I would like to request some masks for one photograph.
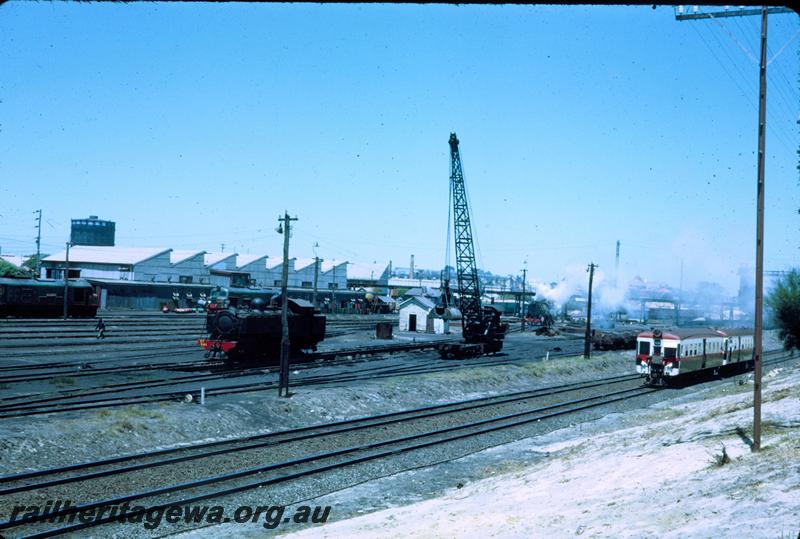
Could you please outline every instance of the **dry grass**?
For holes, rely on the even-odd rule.
[[[101,410],[96,413],[97,418],[109,421],[108,432],[114,435],[125,435],[137,431],[145,431],[150,430],[149,421],[165,419],[165,415],[159,411],[150,410],[136,406],[131,406],[120,409],[112,410]]]
[[[711,463],[713,467],[722,467],[730,463],[731,461],[724,444],[722,444],[720,453],[712,455]]]

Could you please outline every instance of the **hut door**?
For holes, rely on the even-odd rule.
[[[409,314],[409,318],[408,331],[412,332],[416,332],[417,316],[416,314]]]

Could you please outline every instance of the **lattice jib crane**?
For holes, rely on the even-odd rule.
[[[458,300],[457,304],[462,317],[462,335],[465,342],[443,344],[438,348],[442,357],[451,358],[473,357],[489,353],[496,353],[502,349],[504,337],[508,326],[500,321],[500,312],[492,306],[482,306],[480,284],[477,269],[469,208],[459,150],[459,141],[455,133],[451,133],[449,141],[451,162],[450,171],[450,186],[452,202]],[[445,287],[449,288],[449,278],[445,283]]]

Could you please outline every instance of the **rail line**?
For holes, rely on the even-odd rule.
[[[544,420],[649,394],[660,390],[638,386],[543,405],[538,404],[508,413],[499,411],[484,419],[470,420],[449,426],[303,456],[289,460],[146,490],[103,500],[84,502],[71,508],[0,523],[0,530],[39,523],[52,518],[104,506],[116,505],[219,484],[225,488],[194,494],[181,500],[151,504],[144,510],[176,505],[184,505],[295,479],[467,438],[519,427]],[[511,404],[516,405],[532,399],[632,381],[636,376],[625,376],[493,396],[320,425],[237,439],[128,456],[2,477],[0,483],[8,483],[35,478],[49,478],[44,481],[9,487],[0,491],[0,496],[45,489],[58,485],[84,481],[242,451],[397,424]],[[70,471],[101,467],[199,449],[205,452],[180,455],[152,462],[142,462],[114,469],[93,471],[82,475],[52,478]],[[112,518],[35,532],[27,537],[48,537],[114,522]],[[255,482],[227,486],[223,484],[279,470],[283,475],[260,479]]]
[[[154,350],[154,352],[135,354],[118,355],[112,358],[90,359],[71,361],[64,361],[41,364],[20,364],[0,366],[0,373],[23,370],[24,371],[55,368],[64,369],[74,368],[79,369],[85,368],[87,364],[93,364],[112,362],[119,362],[120,360],[158,358],[170,353],[184,353],[201,352],[195,341],[205,334],[198,334],[192,337],[186,336],[187,343],[182,345],[165,347],[163,341],[139,341],[135,344],[154,345],[137,351]],[[41,352],[42,346],[37,349],[26,349],[27,353],[13,352],[14,358],[21,358],[29,356],[37,357]],[[98,341],[94,338],[88,345],[104,347],[111,346],[118,346],[121,344],[112,340]],[[348,334],[353,330],[350,326],[346,328],[328,332],[328,337],[335,337]],[[126,350],[104,350],[94,349],[90,352],[99,352],[112,354],[124,353]],[[315,352],[314,358],[335,355],[335,352]],[[74,349],[64,353],[77,353]],[[53,375],[60,375],[66,373],[53,373]],[[364,326],[364,327],[371,330],[372,326]],[[365,322],[358,322],[365,325]]]
[[[128,405],[181,400],[191,395],[193,401],[199,399],[199,389],[190,390],[159,392],[145,395],[119,396],[93,399],[54,405],[48,403],[63,402],[64,397],[53,397],[21,403],[0,404],[0,419],[25,416]],[[501,358],[486,358],[461,362],[448,362],[426,363],[388,368],[380,366],[363,368],[356,373],[331,374],[305,377],[292,382],[293,387],[320,385],[328,385],[347,382],[377,380],[382,378],[415,375],[467,368],[491,366],[529,361],[530,358],[511,359]],[[205,389],[206,398],[277,388],[278,381],[257,381],[248,383]],[[253,375],[259,373],[234,373],[225,377]],[[119,389],[108,389],[96,394],[116,393]],[[568,351],[550,356],[569,355]],[[84,398],[87,394],[80,394],[74,398]]]
[[[96,392],[73,395],[48,396],[42,399],[24,402],[16,402],[16,397],[0,401],[0,419],[36,415],[122,406],[126,405],[183,400],[189,396],[196,401],[200,398],[199,389],[158,392],[142,395],[120,396],[83,400],[75,402],[62,402],[70,398],[83,398],[118,392],[117,388],[107,388]],[[464,368],[484,367],[514,364],[531,360],[528,358],[510,359],[487,356],[488,357],[460,362],[419,363],[410,365],[386,368],[382,366],[366,367],[355,373],[337,373],[305,377],[293,380],[292,386],[297,387],[338,384],[361,381],[372,381],[384,378],[408,376],[433,373]],[[206,398],[265,390],[277,388],[278,382],[271,380],[208,388],[205,391]],[[255,375],[259,372],[240,372],[218,375],[223,378]],[[792,355],[770,361],[765,361],[765,365],[787,361]],[[549,354],[554,357],[575,355],[574,351]],[[187,379],[176,383],[188,383],[194,381],[205,381],[211,378],[203,378],[198,380]],[[153,387],[162,387],[175,384],[175,382],[158,383]],[[764,355],[782,353],[781,349],[766,351]],[[274,367],[272,371],[261,370],[262,374],[275,373]],[[293,370],[301,366],[292,366]]]
[[[67,369],[79,369],[75,371],[70,370],[29,374],[16,374],[4,376],[0,376],[0,383],[9,383],[47,380],[55,376],[91,376],[105,374],[110,372],[119,373],[152,370],[186,370],[205,367],[214,368],[223,365],[222,360],[202,360],[190,362],[152,363],[127,367],[117,367],[95,368],[93,364],[118,361],[117,357],[104,360],[85,362],[56,363],[29,367],[25,366],[15,366],[8,370],[20,370],[56,368]],[[419,343],[405,343],[390,345],[357,347],[357,348],[315,352],[307,354],[302,361],[306,362],[326,361],[325,366],[337,358],[349,356],[354,357],[419,350],[435,347],[438,341],[427,341]],[[140,356],[128,356],[122,359],[143,358],[149,358],[154,356],[149,354]],[[265,366],[260,369],[274,369],[273,367]],[[293,368],[303,364],[291,364]],[[193,350],[198,353],[202,351],[197,348]]]
[[[622,375],[589,381],[576,382],[465,400],[410,409],[394,412],[302,427],[257,435],[191,445],[162,450],[140,453],[107,459],[24,473],[0,476],[0,484],[38,477],[49,476],[82,469],[98,467],[198,449],[214,448],[223,445],[243,443],[314,431],[320,434],[338,433],[363,428],[353,426],[361,424],[372,427],[390,424],[385,421],[391,419],[392,423],[403,421],[402,416],[412,416],[416,419],[446,413],[476,409],[493,404],[513,402],[540,396],[550,395],[638,379],[639,375]],[[7,489],[0,489],[0,496],[47,486],[66,483],[88,478],[84,476],[74,476],[45,484],[40,483]],[[103,477],[128,471],[126,468],[107,471],[92,477]],[[206,457],[210,453],[201,453],[187,457],[180,457],[184,460]],[[170,460],[156,463],[148,463],[152,466],[178,462]],[[255,448],[260,446],[239,446],[236,451]],[[379,423],[369,423],[373,421],[382,421]],[[340,428],[347,427],[345,431]]]
[[[26,515],[13,521],[0,522],[0,530],[29,526],[45,525],[60,517],[139,500],[141,507],[125,513],[127,518],[172,506],[184,506],[211,499],[215,499],[269,485],[275,485],[368,462],[518,427],[651,394],[662,389],[637,386],[527,408],[440,428],[343,447],[281,461],[233,471],[176,484],[165,485],[102,499],[89,499],[71,507],[39,515]],[[136,472],[206,458],[379,427],[510,404],[517,405],[527,400],[635,380],[639,375],[627,375],[462,401],[258,435],[135,454],[0,477],[0,484],[12,484],[0,490],[0,497],[32,491],[42,498],[40,491],[56,486]],[[50,537],[117,522],[114,516],[48,529],[25,530],[27,537]],[[163,495],[184,492],[184,498],[164,500]],[[773,364],[794,358],[788,355],[764,363]],[[78,475],[62,476],[68,472],[92,470]],[[491,441],[481,449],[507,442]],[[35,483],[14,484],[31,479],[39,479]],[[102,468],[120,464],[124,466],[107,469]],[[264,477],[270,471],[279,474]],[[160,459],[148,462],[140,462],[147,459]],[[213,485],[211,490],[199,490]],[[459,458],[461,454],[447,459]]]

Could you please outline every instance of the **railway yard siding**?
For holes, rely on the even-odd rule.
[[[525,440],[462,459],[465,465],[484,457],[506,463],[503,472],[459,488],[451,486],[438,498],[387,509],[286,536],[295,539],[326,537],[469,537],[476,530],[492,530],[491,537],[654,537],[677,538],[734,537],[797,537],[800,530],[800,477],[796,464],[800,458],[800,402],[796,390],[800,382],[800,366],[774,370],[764,377],[764,450],[756,455],[736,432],[739,427],[749,433],[752,422],[752,376],[739,386],[734,380],[621,416],[616,415]],[[308,502],[335,506],[371,490],[373,496],[389,482],[384,480]],[[412,479],[423,480],[419,472],[408,472],[392,478],[392,486]],[[224,528],[185,535],[194,538],[223,537]],[[732,461],[723,465],[717,464],[723,445]],[[517,462],[516,469],[509,470],[509,461]]]
[[[442,361],[432,349],[405,349],[392,354],[353,358],[356,348],[376,344],[373,330],[345,324],[327,344],[343,351],[337,360],[292,366],[292,399],[277,397],[275,370],[208,371],[200,352],[170,356],[179,370],[166,363],[139,373],[135,364],[115,363],[123,359],[98,358],[93,366],[49,380],[16,381],[13,366],[4,371],[7,382],[0,387],[3,420],[0,425],[0,476],[0,522],[13,505],[51,497],[83,504],[135,495],[153,505],[166,501],[158,489],[174,489],[170,504],[200,493],[223,507],[308,504],[332,507],[330,534],[337,536],[360,524],[346,519],[377,511],[366,535],[452,536],[470,531],[443,527],[448,513],[429,515],[429,526],[395,529],[380,520],[381,511],[435,499],[488,492],[472,487],[502,477],[519,496],[518,515],[505,505],[492,514],[473,508],[472,526],[500,525],[508,536],[540,534],[517,524],[529,521],[530,507],[543,508],[532,520],[548,518],[549,536],[570,536],[592,527],[597,537],[606,532],[593,518],[603,506],[596,498],[616,495],[612,487],[586,484],[599,476],[579,461],[595,451],[603,458],[599,472],[618,481],[633,481],[633,475],[669,472],[683,446],[692,472],[702,474],[718,441],[723,440],[735,465],[747,457],[729,438],[735,428],[725,414],[749,417],[745,397],[753,392],[746,376],[669,390],[642,387],[630,351],[595,352],[589,361],[580,357],[581,339],[510,333],[502,354],[461,361]],[[525,498],[536,473],[551,473],[564,482],[549,478],[542,484],[556,501],[566,503],[562,489],[590,500],[580,504],[584,513],[553,514],[546,498]],[[234,530],[226,526],[194,530],[191,537],[258,536],[292,532],[301,526],[267,530],[258,525],[241,525]],[[694,413],[698,398],[728,398],[715,414],[723,419],[718,430],[706,428]],[[785,372],[796,373],[796,358],[770,351],[765,365],[782,370],[767,377],[771,386]],[[141,528],[107,523],[96,531],[102,536],[136,537]],[[51,529],[46,523],[16,523],[11,537]],[[88,389],[88,399],[112,397],[94,409],[70,408]],[[441,340],[443,336],[399,333],[394,342],[418,344],[427,339]],[[766,435],[792,428],[783,416],[768,417]],[[74,369],[72,355],[41,367],[47,372]],[[27,395],[33,391],[56,397],[58,410]],[[638,451],[629,472],[620,472],[629,445]],[[784,404],[791,386],[781,386],[769,399]],[[109,463],[91,462],[125,455],[118,470],[108,470]],[[163,533],[187,532],[192,525],[171,525],[158,530]],[[42,413],[16,415],[29,399]],[[81,467],[81,475],[66,477],[71,470],[51,470],[69,464]],[[207,402],[197,405],[198,388],[205,383]],[[163,401],[135,402],[154,391]],[[766,350],[777,348],[774,334],[765,339]],[[33,479],[7,476],[38,470]],[[495,492],[505,492],[505,483],[490,483]],[[161,456],[139,454],[162,450]]]
[[[118,454],[169,447],[178,444],[254,434],[399,410],[564,382],[630,373],[630,356],[622,352],[608,352],[596,355],[591,361],[592,371],[578,368],[585,361],[579,358],[552,360],[546,365],[540,362],[494,367],[471,367],[468,362],[448,362],[436,359],[435,352],[421,351],[396,357],[391,365],[418,364],[450,365],[456,370],[347,382],[325,386],[293,387],[294,398],[280,399],[276,390],[264,390],[209,398],[207,404],[166,402],[59,414],[57,423],[48,415],[5,419],[0,427],[0,436],[4,445],[4,459],[0,463],[0,474],[14,473],[23,469],[55,466]],[[511,346],[522,356],[538,343],[548,343],[545,339],[517,335]],[[352,368],[323,366],[313,369],[316,374],[349,372]],[[294,371],[293,381],[300,381],[300,372]],[[536,351],[535,355],[539,361],[546,353]]]

